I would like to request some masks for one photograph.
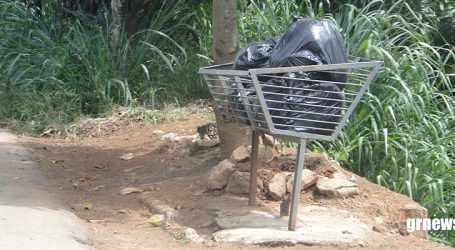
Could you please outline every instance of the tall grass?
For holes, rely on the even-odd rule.
[[[194,13],[180,0],[168,1],[159,8],[155,10],[157,14],[150,18],[146,28],[128,38],[123,37],[118,60],[114,60],[111,55],[110,41],[110,11],[104,8],[95,16],[80,12],[74,13],[58,14],[55,4],[46,3],[40,16],[34,14],[33,9],[18,1],[8,0],[0,2],[0,72],[3,76],[0,83],[0,120],[8,120],[13,127],[35,133],[40,133],[47,128],[65,124],[82,115],[101,115],[113,104],[129,105],[134,100],[146,106],[157,108],[164,102],[184,101],[194,96],[204,96],[207,92],[203,87],[201,79],[195,77],[194,72],[199,64],[206,63],[206,58],[195,55],[198,43],[186,40],[195,30],[187,24]],[[188,56],[187,49],[181,45],[185,44],[192,54]]]
[[[368,1],[362,8],[349,4],[340,5],[336,10],[329,6],[327,1],[312,1],[313,5],[308,1],[284,1],[241,1],[241,10],[240,25],[243,42],[262,40],[280,34],[289,24],[291,15],[301,15],[305,17],[322,17],[330,19],[338,24],[344,36],[348,50],[351,55],[384,61],[385,65],[376,78],[367,94],[336,141],[332,143],[313,142],[311,146],[314,150],[325,151],[351,170],[392,190],[406,194],[411,198],[419,202],[428,209],[430,217],[455,217],[455,146],[455,99],[454,74],[455,51],[454,46],[448,43],[439,44],[444,38],[431,22],[422,19],[422,13],[417,12],[405,1],[399,1],[392,4],[381,1]],[[451,232],[431,232],[432,237],[436,240],[455,245],[455,235]],[[325,12],[331,8],[332,13]]]

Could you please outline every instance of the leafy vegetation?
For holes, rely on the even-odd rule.
[[[455,217],[455,112],[455,72],[454,23],[455,3],[449,0],[425,1],[404,0],[398,1],[369,1],[359,0],[333,1],[239,0],[239,28],[242,46],[251,41],[263,40],[281,34],[291,22],[293,15],[328,18],[338,24],[344,36],[349,54],[384,61],[385,65],[376,78],[366,96],[335,143],[314,142],[309,146],[314,150],[325,151],[355,172],[391,189],[408,195],[428,208],[430,217]],[[47,4],[38,18],[29,7],[16,1],[9,0],[0,2],[0,67],[0,121],[6,121],[13,127],[35,133],[39,133],[57,124],[65,124],[82,115],[100,116],[114,104],[128,105],[132,103],[159,109],[165,102],[184,103],[192,98],[209,97],[197,72],[198,66],[211,64],[211,6],[210,1],[195,2],[181,0],[167,1],[147,21],[146,27],[122,43],[120,58],[112,58],[110,51],[110,11],[102,8],[95,16],[79,12],[57,16],[54,5]],[[454,231],[431,233],[433,239],[455,246]]]

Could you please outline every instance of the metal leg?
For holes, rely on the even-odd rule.
[[[288,229],[289,230],[295,231],[296,227],[298,211],[300,194],[302,178],[302,174],[304,163],[304,156],[306,145],[306,140],[302,139],[298,145],[297,160],[294,177],[293,188],[292,194],[291,197],[291,208],[289,220]]]
[[[252,153],[250,169],[250,183],[249,202],[249,206],[256,206],[257,186],[257,165],[258,159],[259,139],[260,133],[256,131],[253,131],[252,140]]]

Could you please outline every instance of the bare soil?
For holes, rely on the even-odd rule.
[[[32,151],[40,169],[47,178],[46,182],[42,183],[43,187],[58,196],[68,208],[85,221],[91,235],[95,249],[184,249],[193,248],[238,249],[262,249],[268,246],[249,246],[230,244],[218,244],[211,241],[211,233],[218,229],[214,223],[215,213],[211,205],[226,206],[247,206],[247,198],[204,191],[208,171],[220,161],[217,147],[193,153],[179,143],[164,147],[160,135],[152,133],[156,130],[175,133],[179,135],[195,135],[197,126],[210,122],[210,117],[204,112],[194,112],[182,119],[156,125],[146,124],[140,121],[118,121],[108,126],[92,128],[87,137],[79,139],[58,137],[36,137],[22,136],[20,141]],[[392,217],[397,206],[412,203],[408,198],[371,183],[359,176],[355,176],[362,191],[361,195],[345,199],[326,199],[313,195],[311,189],[301,195],[301,203],[332,206],[355,213],[362,221],[371,225],[375,223],[375,217],[381,217],[387,224]],[[206,243],[198,244],[175,239],[169,229],[151,226],[147,221],[151,214],[140,200],[140,192],[121,196],[120,191],[126,187],[141,187],[148,190],[146,194],[177,209],[180,215],[176,222],[183,227],[191,227],[206,239]],[[448,247],[411,236],[401,235],[398,229],[391,227],[380,233],[376,232],[359,248],[372,249],[443,249]],[[338,246],[309,246],[273,247],[277,249],[300,249],[304,248],[331,249],[351,249],[353,246]],[[265,206],[278,211],[280,203],[261,199],[258,206]],[[129,160],[121,160],[122,155],[131,153],[135,156]],[[282,162],[276,160],[277,169]],[[269,168],[271,164],[262,166]]]

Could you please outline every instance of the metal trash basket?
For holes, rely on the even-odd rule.
[[[297,218],[306,143],[306,139],[329,140],[335,140],[382,65],[382,61],[372,61],[360,58],[349,57],[348,63],[289,67],[251,69],[247,71],[243,70],[233,70],[233,63],[200,68],[199,73],[203,75],[212,97],[215,111],[219,113],[227,123],[232,122],[249,127],[253,130],[252,146],[252,156],[250,172],[250,184],[249,205],[256,205],[257,164],[259,137],[263,133],[290,140],[298,143],[298,150],[291,201],[291,208],[289,220],[289,230],[295,230]],[[304,76],[309,74],[325,77],[302,78],[297,76]],[[315,80],[319,79],[343,79],[338,81],[326,80]]]

